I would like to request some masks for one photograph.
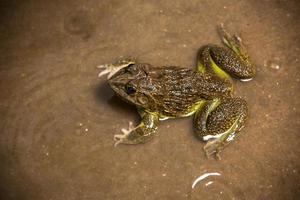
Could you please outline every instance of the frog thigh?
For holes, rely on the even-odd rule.
[[[208,141],[204,148],[208,156],[219,152],[224,145],[229,143],[244,126],[245,121],[247,116],[247,107],[246,103],[243,99],[237,98],[227,98],[225,99],[216,99],[212,101],[208,101],[204,107],[196,112],[194,118],[195,133],[197,137],[204,141]]]
[[[216,45],[209,44],[201,48],[198,53],[198,70],[202,73],[208,73],[213,74],[223,79],[230,79],[230,74],[234,77],[242,80],[249,79],[253,78],[255,74],[255,69],[250,63],[243,60],[232,50],[228,48],[220,47]]]
[[[203,47],[198,51],[197,60],[197,68],[200,73],[210,73],[216,75],[221,78],[225,79],[230,80],[229,74],[234,76],[234,77],[239,79],[243,81],[249,81],[254,77],[256,72],[255,67],[252,63],[244,46],[239,36],[229,34],[222,25],[219,28],[221,39],[228,48],[221,47],[214,45],[210,44]]]

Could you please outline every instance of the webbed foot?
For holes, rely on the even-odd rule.
[[[128,143],[129,140],[128,139],[129,134],[134,130],[136,129],[133,125],[133,124],[130,120],[129,124],[128,129],[123,128],[122,130],[121,128],[121,130],[123,134],[118,134],[114,135],[114,140],[116,141],[114,145],[115,147],[119,144],[124,143]]]
[[[219,32],[221,36],[222,42],[228,47],[234,51],[245,63],[249,65],[251,64],[249,56],[243,43],[241,37],[235,34],[229,34],[225,28],[223,23],[222,22],[219,26]]]
[[[221,23],[218,28],[219,28],[219,32],[221,36],[221,38],[224,44],[226,45],[237,53],[240,54],[241,48],[244,48],[242,41],[242,39],[237,35],[236,34],[230,35],[225,28],[223,23]]]
[[[121,69],[128,66],[128,65],[133,64],[135,63],[134,59],[122,59],[124,60],[120,60],[116,63],[110,64],[105,64],[97,66],[98,69],[105,69],[98,74],[98,77],[104,76],[104,75],[108,74],[107,79],[109,79],[117,72]]]

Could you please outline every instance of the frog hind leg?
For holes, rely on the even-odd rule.
[[[204,107],[196,112],[194,116],[194,121],[195,135],[200,139],[207,142],[204,148],[207,156],[210,156],[214,154],[219,158],[219,152],[223,149],[225,145],[232,141],[237,134],[244,126],[245,121],[247,116],[247,107],[246,103],[243,99],[237,98],[228,98],[224,99],[215,99],[211,101],[207,101]]]
[[[135,127],[134,128],[131,121],[129,124],[129,129],[122,129],[123,134],[118,134],[114,135],[115,145],[116,146],[119,144],[135,144],[144,143],[148,141],[152,138],[153,138],[155,131],[156,133],[158,122],[158,116],[154,114],[146,113],[143,112],[141,115],[142,119],[139,125]]]
[[[252,79],[255,75],[256,71],[254,66],[252,64],[245,48],[239,36],[233,35],[232,37],[224,28],[222,24],[219,29],[222,40],[228,48],[220,47],[219,46],[210,44],[203,47],[199,50],[197,60],[197,67],[199,72],[203,73],[207,72],[215,75],[223,79],[230,80],[230,76],[228,74],[243,81],[247,81]]]

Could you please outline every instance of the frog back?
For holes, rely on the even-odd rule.
[[[188,116],[194,113],[204,102],[204,100],[212,99],[220,96],[224,96],[228,95],[229,84],[223,81],[216,77],[209,75],[200,73],[195,70],[173,66],[169,66],[167,67],[162,67],[159,79],[161,87],[162,85],[160,95],[156,95],[157,103],[157,108],[160,115],[168,117],[181,117]]]

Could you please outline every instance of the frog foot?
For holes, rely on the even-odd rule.
[[[128,141],[128,136],[134,129],[135,131],[135,127],[134,127],[132,122],[130,120],[129,124],[128,129],[123,129],[125,128],[121,129],[121,130],[123,134],[118,134],[114,135],[114,140],[116,141],[114,145],[115,147],[119,144],[124,143],[128,143],[125,141]]]
[[[203,149],[204,149],[205,152],[207,157],[209,157],[213,155],[215,155],[218,160],[222,159],[221,158],[219,154],[219,153],[223,146],[222,142],[217,139],[213,139],[215,140],[211,140],[207,142]]]
[[[108,74],[107,79],[109,79],[117,72],[121,69],[128,66],[128,65],[133,64],[135,63],[134,59],[123,59],[125,60],[121,60],[114,64],[105,64],[97,66],[98,69],[105,69],[99,73],[98,76],[99,77],[103,76],[107,74]]]
[[[223,43],[231,49],[241,57],[244,61],[248,61],[249,59],[249,57],[246,51],[246,49],[242,41],[241,37],[235,34],[229,34],[225,28],[223,23],[222,22],[219,26],[219,30]]]

